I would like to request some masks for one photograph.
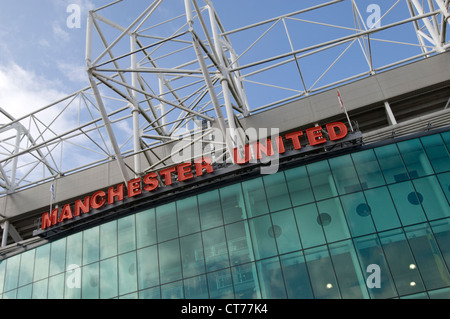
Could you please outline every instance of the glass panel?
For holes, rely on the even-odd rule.
[[[156,234],[156,224],[155,209],[150,209],[136,214],[136,226],[137,248],[147,247],[145,246],[153,245],[157,243]]]
[[[49,273],[50,255],[50,244],[47,244],[36,248],[35,262],[34,275],[33,281],[38,281],[44,278],[48,277]],[[1,283],[0,281],[0,285],[1,287]],[[1,293],[1,288],[0,291]]]
[[[81,286],[82,268],[74,265],[69,265],[72,267],[68,267],[65,274],[65,284],[61,285],[64,289],[64,298],[67,299],[80,299],[81,297]],[[49,296],[51,294],[50,290],[49,292]]]
[[[370,208],[371,215],[375,224],[377,230],[381,231],[398,227],[402,226],[401,225],[398,215],[387,187],[381,187],[365,191],[364,193],[367,200],[367,203]]]
[[[178,237],[178,227],[176,209],[175,202],[156,207],[156,218],[157,232],[158,242],[162,242],[168,240],[174,239],[174,238]]]
[[[186,277],[196,276],[205,272],[205,265],[201,235],[202,234],[198,233],[186,237],[180,238],[181,255],[183,272],[183,276]]]
[[[208,292],[208,288],[207,284],[206,275],[202,275],[202,276],[195,277],[184,280],[184,290],[185,298],[188,299],[208,299],[209,297]]]
[[[305,165],[304,166],[291,169],[285,171],[285,175],[290,194],[291,201],[293,206],[297,206],[312,202],[314,202],[314,198],[311,186]]]
[[[138,265],[138,279],[139,289],[143,289],[154,286],[159,284],[159,278],[158,255],[157,246],[155,245],[137,251]]]
[[[308,272],[303,254],[302,252],[296,252],[290,254],[281,256],[281,263],[284,279],[285,284],[287,292],[287,297],[291,299],[310,299],[314,298],[311,285],[309,279]]]
[[[309,272],[312,288],[316,299],[337,299],[341,298],[337,282],[334,273],[330,257],[326,246],[322,246],[320,247],[314,248],[304,251],[306,261]]]
[[[323,228],[322,228],[317,209],[316,204],[310,204],[303,206],[294,208],[294,211],[296,220],[300,234],[301,241],[303,248],[308,248],[320,245],[325,244],[325,240]]]
[[[223,270],[207,274],[208,282],[210,297],[212,299],[233,299],[234,297],[233,287],[232,280],[230,272],[230,269]]]
[[[82,290],[81,295],[82,299],[99,299],[99,263],[94,263],[89,265],[82,267],[82,277],[81,286]]]
[[[422,206],[429,220],[433,220],[450,216],[450,207],[443,193],[440,185],[435,176],[430,176],[412,181],[418,194],[421,194],[423,197]]]
[[[450,202],[450,173],[444,173],[446,174],[441,174],[437,175],[438,178],[445,195],[446,195],[448,202]]]
[[[327,161],[319,162],[307,165],[307,168],[313,190],[316,200],[321,200],[326,198],[333,197],[338,195],[336,187]]]
[[[113,221],[108,223],[100,225],[100,259],[105,259],[117,255],[118,248],[117,235],[117,221]]]
[[[447,267],[450,267],[450,244],[449,246],[450,240],[450,219],[444,219],[446,220],[435,221],[430,223],[440,250],[447,265]]]
[[[402,230],[395,230],[382,233],[380,233],[380,239],[383,246],[384,252],[399,295],[404,295],[413,294],[425,290],[418,268],[409,248],[409,246],[405,236]]]
[[[282,299],[286,298],[286,292],[279,260],[277,256],[273,258],[267,259],[257,262],[257,266],[258,274],[260,285],[262,298],[267,299]]]
[[[362,188],[365,189],[371,188],[383,185],[385,184],[384,178],[378,163],[377,159],[373,150],[367,150],[360,152],[351,154],[355,167],[359,177]]]
[[[180,200],[176,202],[177,209],[177,213],[179,229],[179,235],[183,236],[200,231],[200,221],[199,217],[197,200],[197,196],[193,196],[188,198]]]
[[[207,272],[229,267],[228,253],[225,235],[223,226],[218,228],[203,232],[203,236],[204,250],[206,265]]]
[[[347,239],[347,241],[340,242],[329,245],[330,254],[341,293],[343,299],[356,299],[369,298],[364,277],[362,273],[358,258],[351,241]]]
[[[272,224],[268,215],[258,217],[250,220],[249,223],[253,246],[253,250],[255,254],[255,257],[257,260],[273,256],[277,254],[277,249],[273,232]]]
[[[129,216],[118,220],[118,252],[119,254],[127,252],[136,249],[136,244],[135,221],[135,215]]]
[[[284,209],[291,207],[291,203],[285,179],[283,171],[278,173],[264,176],[263,180],[265,187],[270,212],[278,211]]]
[[[130,252],[125,254],[118,256],[118,268],[119,280],[118,278],[119,295],[121,295],[133,292],[137,290],[137,281],[136,252]]]
[[[87,230],[83,232],[83,265],[93,262],[98,261],[99,259],[99,227],[94,227],[94,228]]]
[[[65,270],[66,243],[66,239],[65,238],[52,243],[51,242],[51,247],[50,272],[50,276],[60,273],[64,272]]]
[[[33,272],[35,256],[35,250],[29,250],[22,254],[21,265],[20,263],[19,283],[19,287],[22,286],[26,285],[32,282],[33,278]]]
[[[428,290],[446,287],[450,286],[450,275],[435,239],[428,224],[421,224],[423,225],[412,226],[404,229],[411,247],[414,257],[427,289]]]
[[[370,234],[375,232],[375,228],[371,216],[371,209],[370,205],[368,205],[362,192],[351,194],[341,197],[342,204],[344,209],[346,218],[351,232],[353,236],[358,236]]]
[[[17,299],[31,299],[32,287],[32,286],[30,283],[29,285],[22,287],[17,290]]]
[[[5,284],[3,292],[6,292],[17,288],[17,286],[19,279],[20,256],[21,255],[16,255],[8,259],[7,261],[5,277]]]
[[[386,261],[383,252],[381,245],[376,235],[369,235],[363,237],[355,238],[354,240],[355,248],[358,254],[362,269],[366,277],[366,283],[368,282],[378,285],[372,288],[369,285],[368,290],[372,299],[385,299],[397,297],[397,293]],[[373,266],[373,265],[380,268],[374,270],[368,266]]]
[[[160,274],[161,282],[162,284],[181,279],[181,265],[180,256],[179,243],[178,239],[170,241],[158,245],[159,250]]]
[[[236,267],[232,267],[233,285],[234,283],[235,297],[237,299],[260,299],[261,295],[259,285],[258,277],[255,264],[253,263],[247,263],[249,264],[241,265]]]
[[[202,230],[203,230],[223,225],[223,220],[221,208],[220,203],[218,190],[214,190],[203,194],[198,195],[199,210],[200,216],[201,226]]]
[[[344,156],[342,156],[330,159],[329,162],[333,175],[335,183],[337,187],[339,194],[346,194],[358,191],[362,190],[361,189],[356,171],[353,165],[352,159],[349,154]]]
[[[164,299],[180,299],[184,298],[183,286],[183,282],[182,281],[178,281],[176,282],[161,286],[161,298]]]
[[[345,217],[340,204],[339,198],[334,198],[317,203],[319,214],[319,220],[323,226],[326,238],[328,242],[332,242],[348,238],[350,238],[350,234]]]
[[[242,221],[244,222],[240,222],[228,225],[225,227],[226,231],[226,237],[228,241],[228,247],[230,258],[230,262],[232,266],[248,262],[254,260],[250,233],[247,221]]]
[[[386,181],[388,184],[396,182],[400,182],[409,179],[409,177],[398,150],[397,146],[394,144],[390,144],[379,148],[375,148],[375,152]]]
[[[48,283],[48,299],[63,299],[64,297],[65,281],[65,274],[63,273],[49,278]],[[79,298],[81,292],[79,288],[78,291],[78,296]],[[79,268],[79,273],[81,273],[81,268]],[[71,289],[75,289],[77,288],[73,288]],[[47,291],[47,289],[44,290]]]
[[[279,254],[289,253],[301,249],[301,245],[298,231],[296,225],[295,220],[292,209],[272,214],[272,224],[273,222],[272,232],[269,232],[269,236],[273,236],[276,240],[277,245]]]
[[[160,287],[156,287],[148,289],[140,291],[139,292],[139,299],[159,299],[161,298]]]
[[[445,144],[446,144],[447,150],[449,150],[450,152],[450,132],[443,132],[445,133],[441,133],[441,135],[443,139]]]
[[[430,291],[429,294],[430,299],[450,299],[450,290],[449,288],[445,288],[443,289],[436,290],[434,291]]]
[[[436,133],[436,135],[427,136],[421,138],[422,143],[424,146],[429,159],[436,173],[439,173],[450,170],[450,155],[440,135]]]
[[[429,161],[421,144],[419,139],[410,140],[398,143],[398,147],[401,153],[404,163],[405,163],[411,178],[415,178],[433,174],[433,170]]]
[[[82,231],[78,233],[67,237],[67,245],[68,249],[66,251],[66,270],[71,265],[76,265],[77,267],[81,267],[82,263],[82,235],[83,237]]]
[[[4,285],[6,265],[7,262],[5,261],[0,261],[0,294],[3,293],[3,289]]]
[[[47,298],[48,284],[48,279],[43,280],[39,281],[33,283],[33,287],[32,296],[33,299],[45,299]]]
[[[412,185],[413,184],[410,181],[397,184],[389,185],[389,189],[401,221],[404,226],[422,222],[427,221],[423,211],[421,204],[424,198],[420,192],[416,192]]]
[[[118,296],[118,271],[117,256],[100,262],[100,299],[109,299]]]
[[[246,212],[247,210],[248,217],[252,217],[261,215],[265,214],[269,212],[268,207],[265,191],[263,185],[262,178],[259,178],[251,180],[242,183],[242,185],[246,207]]]
[[[244,200],[241,185],[240,183],[232,185],[220,189],[221,206],[222,206],[224,220],[225,224],[226,224],[241,220],[246,218],[246,213]]]

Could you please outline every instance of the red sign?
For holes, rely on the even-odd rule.
[[[125,187],[124,183],[111,187],[106,191],[102,190],[98,191],[93,194],[82,199],[78,199],[74,204],[67,204],[63,206],[61,210],[58,208],[53,209],[51,213],[47,212],[42,215],[41,229],[44,230],[75,218],[89,213],[93,210],[99,210],[105,207],[122,201],[126,198],[134,198],[146,192],[151,192],[160,187],[169,186],[173,184],[173,175],[176,175],[178,182],[188,182],[196,176],[200,177],[205,174],[212,174],[214,170],[209,157],[205,157],[192,162],[184,163],[171,167],[163,169],[158,172],[152,172],[146,175],[142,178],[133,179],[127,182]],[[296,150],[301,150],[302,146],[300,138],[306,134],[306,137],[310,146],[318,146],[327,142],[327,138],[323,135],[321,125],[305,130],[305,132],[301,131],[285,134],[284,138],[280,136],[276,137],[274,142],[271,138],[267,138],[264,144],[258,141],[252,144],[256,160],[260,160],[264,154],[269,157],[275,154],[274,145],[276,145],[277,152],[281,154],[285,153],[287,143]],[[346,125],[340,122],[337,122],[326,125],[329,141],[334,141],[342,139],[346,137],[348,133]],[[251,145],[244,146],[244,158],[241,157],[237,149],[234,150],[234,162],[240,165],[249,163],[252,158]],[[160,180],[165,182],[161,185]]]

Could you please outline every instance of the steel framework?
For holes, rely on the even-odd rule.
[[[189,141],[187,146],[199,140],[208,140],[213,127],[220,129],[226,138],[223,143],[217,142],[214,148],[224,150],[224,155],[246,143],[247,137],[241,133],[239,119],[293,100],[298,99],[419,59],[444,52],[450,47],[447,31],[449,20],[449,0],[392,0],[376,22],[368,25],[366,7],[358,0],[315,1],[315,6],[305,7],[300,2],[298,10],[228,31],[213,5],[214,0],[184,0],[184,7],[173,8],[170,0],[154,0],[129,25],[122,26],[106,17],[110,11],[121,10],[128,5],[141,5],[129,0],[119,0],[90,12],[87,24],[86,67],[90,86],[17,120],[0,107],[0,149],[0,195],[6,195],[102,163],[113,161],[117,163],[124,181],[165,165],[169,156],[152,161],[149,156],[142,157],[157,147],[183,138]],[[166,21],[161,18],[163,9],[175,13]],[[128,164],[124,157],[134,157],[133,165]],[[341,16],[333,16],[333,12],[339,12]]]

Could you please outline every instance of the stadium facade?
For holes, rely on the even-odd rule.
[[[440,53],[240,118],[239,126],[259,133],[245,145],[240,153],[236,147],[231,161],[221,163],[215,160],[216,153],[190,154],[178,163],[167,156],[179,140],[172,141],[152,150],[154,156],[167,159],[165,164],[151,169],[125,181],[116,159],[10,193],[0,199],[4,235],[0,252],[0,297],[4,299],[100,299],[113,298],[172,299],[260,299],[340,299],[450,298],[450,53],[445,51]],[[145,151],[122,157],[130,175],[137,160],[146,161]],[[338,105],[337,89],[345,104],[345,113]],[[203,139],[198,145],[202,149],[206,143]],[[189,141],[193,144],[198,141],[194,136]],[[270,133],[275,127],[277,134]]]

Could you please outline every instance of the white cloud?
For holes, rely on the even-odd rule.
[[[87,73],[84,65],[81,65],[70,63],[63,61],[58,61],[57,64],[58,69],[66,76],[66,78],[73,82],[78,83],[80,83],[86,86],[90,85],[89,84]]]

